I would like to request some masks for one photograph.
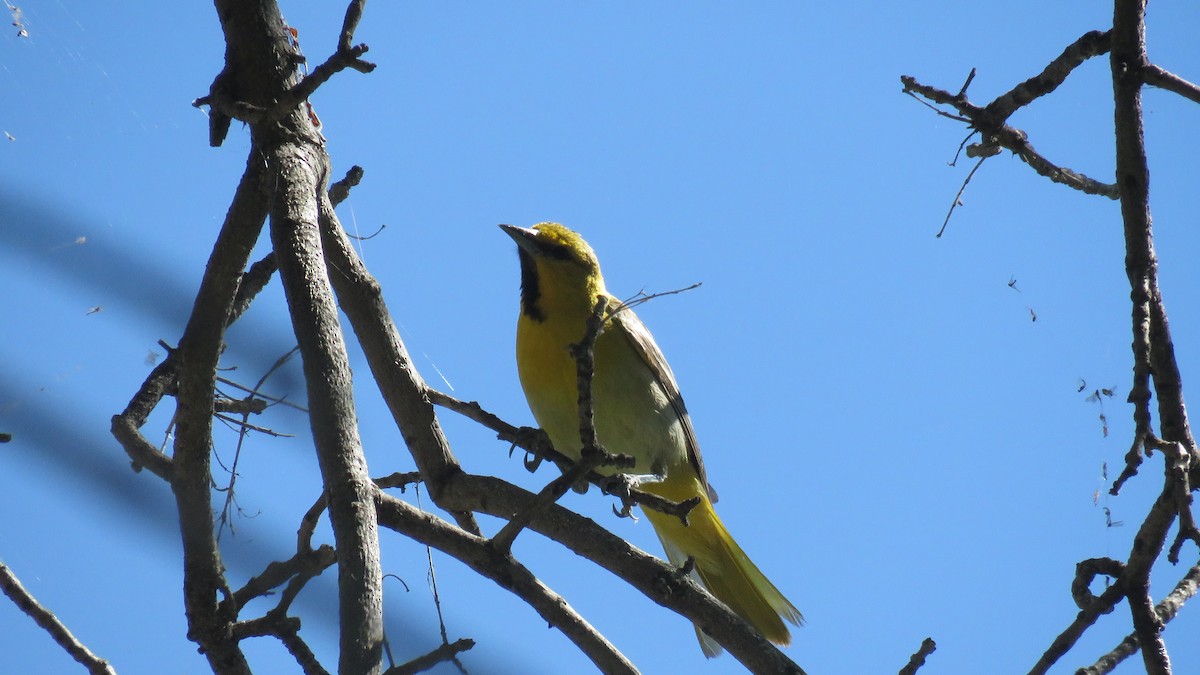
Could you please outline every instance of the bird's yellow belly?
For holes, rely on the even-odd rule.
[[[598,440],[607,452],[634,456],[637,465],[627,473],[663,475],[687,460],[682,426],[663,389],[625,337],[617,332],[603,332],[597,340],[595,351],[595,375],[593,381],[593,402]],[[583,336],[568,336],[544,324],[523,320],[518,329],[518,371],[531,409],[540,427],[545,430],[558,452],[577,458],[580,453],[577,376],[575,360],[569,355],[569,345]]]

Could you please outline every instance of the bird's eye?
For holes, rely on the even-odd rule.
[[[559,260],[572,260],[573,256],[571,250],[567,246],[555,244],[546,247],[544,250],[545,255],[549,258]]]

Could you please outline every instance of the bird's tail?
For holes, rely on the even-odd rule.
[[[682,565],[690,556],[694,561],[693,574],[711,593],[776,645],[789,645],[791,636],[784,620],[799,626],[803,623],[803,616],[764,575],[737,544],[719,519],[708,496],[694,489],[686,492],[666,481],[661,483],[642,483],[642,489],[675,501],[681,501],[692,496],[700,496],[701,501],[688,515],[689,524],[685,526],[677,517],[644,509],[663,545],[669,559],[674,565]],[[721,647],[697,626],[696,632],[704,654],[711,658],[721,653]]]

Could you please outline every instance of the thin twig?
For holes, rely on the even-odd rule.
[[[465,402],[434,389],[426,389],[426,394],[432,403],[458,413],[496,432],[499,439],[522,449],[536,457],[550,459],[565,472],[575,465],[575,461],[555,450],[542,430],[529,427],[515,427],[483,408],[478,402]],[[631,503],[677,517],[686,523],[687,514],[695,504],[691,499],[681,503],[672,501],[621,482],[614,476],[605,476],[593,471],[583,477],[590,483],[600,488],[604,493],[621,498],[624,507],[618,514],[629,514]]]
[[[934,237],[941,238],[948,224],[950,218],[954,210],[961,202],[961,197],[967,186],[977,170],[981,167],[983,163],[989,157],[983,156],[978,161],[968,174],[960,187],[944,220],[942,227]]]
[[[514,515],[492,539],[492,543],[499,550],[507,552],[518,534],[526,527],[536,514],[548,505],[557,502],[569,489],[597,467],[605,462],[607,458],[604,453],[593,453],[577,461],[573,467],[550,482],[539,492],[535,501],[529,507]]]
[[[1027,134],[998,120],[985,108],[973,104],[963,96],[955,95],[944,90],[919,83],[913,76],[903,75],[901,79],[905,92],[915,98],[917,94],[939,105],[948,105],[954,107],[962,117],[958,117],[939,111],[944,116],[964,122],[983,133],[986,146],[996,145],[1010,150],[1024,161],[1040,175],[1088,194],[1104,196],[1114,200],[1118,198],[1118,191],[1115,185],[1102,183],[1083,174],[1054,164],[1037,152],[1028,141]]]
[[[375,64],[362,60],[361,56],[369,51],[369,47],[363,44],[352,46],[340,47],[326,61],[317,66],[297,84],[282,95],[273,109],[266,112],[266,118],[277,119],[307,100],[321,86],[342,70],[350,68],[362,73],[370,73],[376,68]],[[350,6],[361,4],[361,0],[356,0]],[[259,121],[254,119],[246,119],[245,121]]]
[[[585,325],[585,332],[580,343],[571,346],[571,352],[576,361],[578,394],[579,429],[581,441],[580,459],[566,472],[556,478],[544,487],[530,506],[514,515],[492,539],[492,543],[499,551],[508,552],[517,535],[527,526],[534,516],[548,505],[557,501],[573,486],[599,466],[611,463],[611,458],[600,446],[595,427],[592,385],[594,374],[594,345],[601,331],[608,306],[608,298],[602,296],[596,303],[592,313]]]
[[[282,405],[289,407],[301,412],[307,413],[308,409],[304,406],[292,402],[283,397],[275,397],[253,389],[244,386],[230,379],[218,376],[217,381],[221,383],[238,389],[248,393],[252,393],[256,396],[268,400],[273,404]]]
[[[117,673],[106,660],[97,656],[78,640],[69,630],[50,610],[45,607],[27,590],[9,567],[0,561],[0,590],[13,601],[19,609],[34,620],[58,644],[77,662],[86,667],[91,675],[114,675]]]
[[[467,638],[463,638],[451,643],[444,643],[437,648],[422,656],[405,663],[397,665],[384,671],[384,675],[412,675],[429,669],[440,663],[457,658],[457,655],[474,647],[475,642]]]
[[[496,550],[489,540],[470,533],[386,493],[378,491],[376,498],[380,525],[394,530],[455,557],[483,576],[519,596],[550,624],[561,631],[604,672],[633,674],[637,672],[633,664],[566,602],[509,555]]]
[[[295,435],[275,431],[268,428],[252,424],[246,421],[232,418],[226,415],[217,413],[213,415],[220,420],[241,429],[243,433],[246,431],[253,431],[265,434],[274,437],[293,438]],[[236,474],[236,460],[231,471]],[[227,489],[233,488],[231,484]]]
[[[581,456],[586,458],[590,455],[603,453],[599,442],[595,425],[592,385],[595,371],[594,350],[595,343],[604,325],[609,299],[602,296],[596,302],[592,312],[585,324],[585,332],[580,342],[570,346],[570,352],[576,363],[576,376],[578,399],[579,434],[582,445]]]
[[[438,622],[439,630],[443,646],[449,644],[448,635],[441,603],[436,571],[432,555],[432,546],[426,542],[427,570],[427,576],[431,590]],[[448,660],[452,661],[462,673],[466,675],[465,667],[457,658],[456,653],[450,655]],[[418,509],[423,511],[423,506],[421,505],[419,485],[415,491]]]
[[[696,282],[688,286],[672,290],[648,294],[641,292],[627,300],[622,302],[619,307],[614,310],[613,314],[627,309],[631,309],[641,304],[657,298],[679,294],[693,290],[701,287],[703,282]]]
[[[337,561],[332,546],[323,545],[315,550],[298,551],[292,558],[285,561],[275,561],[268,564],[261,573],[248,580],[244,586],[233,593],[231,600],[236,613],[252,600],[269,594],[275,589],[295,577],[302,577],[306,581],[318,575]]]
[[[365,355],[372,375],[400,431],[435,504],[439,504],[442,485],[451,477],[462,471],[442,430],[434,408],[425,395],[426,383],[414,366],[389,312],[379,283],[369,272],[355,251],[330,202],[327,198],[318,205],[321,236],[329,274],[341,308],[349,319]],[[456,520],[467,531],[479,533],[480,529],[472,514],[464,511],[452,512]]]

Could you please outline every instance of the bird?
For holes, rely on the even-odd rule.
[[[695,432],[673,372],[651,334],[629,306],[607,292],[596,253],[580,234],[558,223],[542,222],[530,228],[499,225],[517,244],[521,278],[516,353],[519,378],[532,414],[558,452],[576,459],[581,455],[577,370],[571,346],[582,341],[587,323],[601,298],[608,302],[601,330],[595,340],[592,391],[594,425],[599,445],[609,453],[631,456],[636,464],[623,472],[636,476],[640,489],[675,502],[696,498],[700,501],[688,515],[688,525],[675,516],[643,508],[671,563],[685,570],[690,558],[691,573],[709,592],[775,644],[787,646],[792,638],[785,622],[802,626],[802,614],[766,577],[737,544],[715,512],[716,494],[709,484]],[[694,627],[704,655],[711,658],[721,654],[721,646],[698,626]]]

